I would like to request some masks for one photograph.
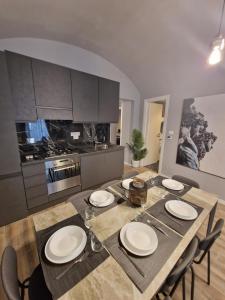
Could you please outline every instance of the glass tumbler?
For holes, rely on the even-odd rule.
[[[101,242],[100,242],[92,231],[90,231],[91,247],[94,252],[100,252],[103,248],[103,246]]]
[[[91,227],[91,222],[90,222],[94,217],[94,211],[93,207],[89,206],[85,209],[85,224],[86,228],[90,229]]]

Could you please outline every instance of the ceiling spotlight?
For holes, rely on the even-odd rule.
[[[219,31],[217,36],[213,42],[212,41],[211,52],[208,58],[208,62],[210,65],[214,65],[218,63],[222,60],[223,56],[223,52],[225,45],[225,40],[223,36],[221,34],[221,29],[223,18],[225,2],[225,0],[224,0],[221,15],[219,27]]]

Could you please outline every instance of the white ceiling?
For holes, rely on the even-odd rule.
[[[174,84],[181,74],[180,69],[184,70],[182,76],[186,72],[198,74],[206,68],[205,62],[209,44],[217,32],[220,14],[223,0],[100,0],[0,0],[0,38],[17,37],[33,37],[61,41],[81,47],[94,52],[104,57],[126,73],[139,89],[144,97],[149,96],[153,90],[160,89],[160,83],[164,82],[165,89]]]

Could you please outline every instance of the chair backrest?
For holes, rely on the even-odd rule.
[[[6,247],[3,253],[1,263],[1,274],[3,286],[5,292],[9,300],[21,300],[19,285],[17,270],[17,259],[15,250],[11,246],[7,246],[9,247]]]
[[[195,256],[195,254],[198,248],[198,239],[195,237],[191,242],[187,248],[179,262],[177,264],[169,275],[167,279],[166,280],[166,284],[169,286],[173,286],[180,278],[185,273],[192,263]]]
[[[120,183],[120,180],[114,180],[110,181],[105,183],[106,184],[101,185],[99,189],[105,189],[109,187],[110,186]]]
[[[198,183],[195,181],[186,177],[178,175],[173,175],[172,178],[173,179],[183,183],[199,189],[200,187],[199,183]]]
[[[135,171],[131,171],[126,173],[122,176],[122,179],[126,179],[139,175],[139,172]]]
[[[200,240],[199,246],[199,250],[205,251],[209,250],[211,246],[212,246],[215,241],[220,235],[221,234],[224,223],[224,220],[222,219],[218,219],[212,231],[202,240]]]
[[[85,190],[87,191],[80,192],[70,197],[68,200],[70,202],[71,202],[74,206],[76,202],[81,199],[88,199],[92,192],[94,192],[94,190]]]

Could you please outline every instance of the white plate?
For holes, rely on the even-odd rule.
[[[152,249],[153,248],[152,239],[152,229],[147,225],[143,223],[139,222],[131,222],[127,228],[126,233],[126,238],[129,244],[134,248],[139,251],[139,250],[144,251],[148,251]]]
[[[103,190],[99,190],[94,192],[90,195],[89,202],[93,205],[97,207],[104,207],[109,205],[113,203],[115,198],[113,194],[107,191]]]
[[[193,220],[197,218],[198,216],[197,210],[195,208],[188,204],[180,200],[170,200],[165,203],[165,207],[168,212],[177,217],[184,220]]]
[[[133,223],[129,223],[122,227],[120,231],[120,239],[124,247],[130,252],[138,256],[146,256],[151,254],[157,249],[158,245],[158,240],[157,236],[155,232],[150,226],[140,222],[131,222]],[[136,230],[138,228],[142,230],[145,228],[145,234],[148,232],[150,243],[152,245],[149,245],[149,241],[146,242],[146,235],[144,236],[140,233],[135,233],[135,235],[132,235],[131,232],[127,234],[127,230],[128,230],[130,226],[132,232],[136,226]],[[135,240],[138,236],[142,238],[142,242]],[[147,244],[149,248],[149,250],[145,250],[142,248],[146,248]],[[128,235],[129,241],[127,238]]]
[[[178,191],[183,189],[184,187],[185,186],[181,183],[175,180],[171,179],[165,179],[163,180],[162,181],[162,185],[167,188],[172,190],[176,190]]]
[[[129,186],[132,181],[133,183],[133,179],[129,178],[130,179],[126,179],[122,181],[122,187],[126,189],[127,190],[129,190]]]
[[[45,246],[45,254],[47,259],[53,263],[60,264],[68,262],[78,257],[85,247],[87,242],[87,237],[85,232],[82,228],[77,226],[72,225],[70,226],[66,226],[60,229],[53,234],[48,240]]]

